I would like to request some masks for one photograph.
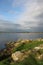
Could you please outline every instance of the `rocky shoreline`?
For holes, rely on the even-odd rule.
[[[34,56],[35,59],[39,61],[43,60],[43,39],[41,38],[37,38],[39,39],[31,40],[26,40],[28,39],[23,40],[19,40],[15,42],[7,42],[9,43],[5,44],[6,48],[0,51],[0,61],[1,61],[10,57],[10,61],[12,62],[13,60],[13,64],[15,62],[20,62],[24,60],[26,59],[24,58],[29,58],[30,56]]]

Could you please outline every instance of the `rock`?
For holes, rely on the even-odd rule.
[[[32,42],[32,40],[22,40],[21,43]]]
[[[40,44],[40,48],[43,49],[43,44]]]
[[[41,47],[35,47],[34,50],[38,51],[40,48]]]
[[[12,57],[13,61],[22,61],[26,58],[28,57],[31,52],[31,50],[26,51],[22,52],[23,51],[19,52],[21,51],[15,51],[17,52],[13,53],[11,57]]]
[[[41,49],[43,49],[43,44],[42,44],[39,46],[34,48],[35,51],[37,51]]]
[[[18,42],[14,44],[15,47],[21,44]]]
[[[39,55],[37,57],[38,60],[42,60],[43,58],[43,54]]]
[[[39,39],[36,39],[36,41],[41,41],[41,38],[37,38]]]
[[[23,40],[21,39],[20,39],[16,42],[21,42]]]
[[[11,55],[13,56],[11,56],[14,61],[16,61],[21,60],[21,59],[23,55],[24,54],[19,51],[16,52]]]
[[[43,41],[43,39],[42,38],[38,38],[38,39],[35,40],[37,41]]]
[[[43,41],[43,39],[40,40]]]

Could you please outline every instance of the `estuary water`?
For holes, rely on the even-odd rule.
[[[19,39],[32,39],[43,38],[43,33],[38,34],[40,33],[0,33],[0,49],[4,48],[5,47],[4,44],[8,43],[10,41],[15,41]]]

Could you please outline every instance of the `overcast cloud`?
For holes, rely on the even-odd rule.
[[[35,30],[36,32],[43,32],[43,0],[8,0],[6,5],[6,1],[4,0],[1,1],[1,3],[3,3],[3,4],[0,4],[2,6],[2,8],[0,8],[0,30],[8,30],[8,29],[15,30],[15,29],[21,29],[21,30],[23,29],[24,30],[24,29],[27,30],[28,29],[28,31],[34,32]],[[4,8],[4,10],[2,11],[2,8]],[[8,8],[5,10],[5,8]],[[9,4],[8,4],[9,3]],[[9,5],[9,6],[8,5]],[[2,11],[2,12],[1,11]],[[17,25],[16,25],[17,24]]]

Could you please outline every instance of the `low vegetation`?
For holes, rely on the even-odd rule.
[[[0,51],[0,65],[43,65],[43,39],[37,39],[35,40],[19,40],[16,42],[10,42],[6,44],[5,43],[6,48]]]

